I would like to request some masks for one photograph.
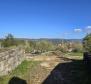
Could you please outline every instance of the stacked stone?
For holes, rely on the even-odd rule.
[[[24,50],[21,48],[19,47],[14,49],[10,49],[7,51],[1,52],[0,55],[0,76],[6,75],[7,74],[13,70],[20,64],[21,64],[22,60],[23,62],[25,58],[24,54]]]

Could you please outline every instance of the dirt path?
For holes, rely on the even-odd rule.
[[[63,58],[60,60],[60,58],[57,57],[57,56],[45,56],[45,57],[35,57],[35,58],[33,58],[34,61],[43,61],[37,67],[35,67],[35,69],[33,69],[33,71],[31,71],[30,76],[29,78],[31,79],[29,80],[29,84],[59,84],[59,83],[50,83],[51,81],[50,81],[50,77],[48,81],[50,81],[49,83],[46,83],[47,78],[52,74],[52,76],[54,80],[57,80],[60,81],[61,83],[62,84],[62,82],[64,81],[64,78],[62,76],[61,72],[59,70],[54,70],[56,66],[58,66],[60,63],[65,63],[65,62],[68,62],[72,60],[64,59]],[[53,81],[51,77],[51,80]]]
[[[30,76],[29,79],[30,77],[29,84],[42,84],[43,81],[47,78],[51,71],[58,63],[58,61],[56,61],[57,59],[54,55],[53,59],[52,57],[46,57],[48,56],[44,57],[36,57],[32,60],[37,61],[41,61],[41,63],[30,72]]]
[[[42,57],[43,56],[39,57],[36,57],[32,59],[35,61],[41,61],[41,63],[31,71],[29,79],[29,84],[87,84],[88,80],[87,82],[88,78],[85,71],[82,59],[81,59],[77,57],[72,57],[74,58],[70,57],[67,57],[63,56],[65,57],[52,56],[48,56]]]

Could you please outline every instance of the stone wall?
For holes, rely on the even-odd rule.
[[[13,49],[9,49],[5,51],[1,52],[0,53],[0,76],[6,75],[7,74],[13,70],[20,64],[21,64],[22,60],[23,62],[25,58],[24,54],[24,50],[20,47]]]

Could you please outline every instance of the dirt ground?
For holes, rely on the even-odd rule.
[[[63,56],[65,57],[53,56],[39,56],[37,57],[33,57],[32,60],[35,61],[41,61],[41,63],[37,66],[30,72],[29,77],[28,83],[31,84],[77,84],[75,81],[77,80],[74,76],[73,78],[73,74],[75,77],[76,72],[79,76],[79,72],[78,74],[74,69],[75,64],[79,63],[80,59],[78,57],[74,57],[78,59],[77,60],[73,58],[74,59],[70,59],[70,57],[67,57]],[[81,84],[82,84],[79,79],[78,84]],[[77,69],[79,70],[80,68],[78,67]]]
[[[30,80],[29,78],[29,84],[42,84],[42,83],[48,76],[54,68],[59,62],[58,63],[58,58],[55,56],[45,56],[41,57],[43,56],[37,56],[39,57],[35,57],[31,60],[36,61],[41,61],[41,63],[33,69],[34,70],[30,72],[30,78],[29,76]]]

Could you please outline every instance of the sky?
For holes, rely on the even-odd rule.
[[[85,32],[91,30],[91,0],[0,0],[0,38],[2,38],[8,34],[9,33],[13,34],[15,37],[20,38],[58,38],[75,39],[80,39],[84,37],[87,32]]]

